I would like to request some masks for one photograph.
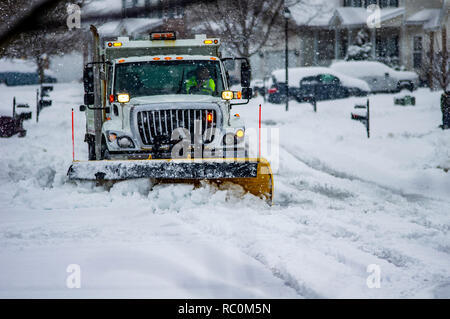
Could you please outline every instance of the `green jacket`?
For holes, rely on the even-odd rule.
[[[216,86],[214,80],[210,78],[209,80],[204,81],[200,88],[200,92],[205,93],[211,95],[215,93],[215,88]],[[191,89],[197,87],[198,83],[196,78],[192,77],[186,81],[186,88],[187,94],[189,94]]]

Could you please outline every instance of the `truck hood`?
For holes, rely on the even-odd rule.
[[[185,95],[175,94],[173,95],[162,95],[146,96],[133,98],[130,100],[130,104],[135,105],[139,105],[153,103],[169,103],[173,102],[174,103],[186,102],[210,103],[223,101],[218,97],[214,97],[206,95]]]

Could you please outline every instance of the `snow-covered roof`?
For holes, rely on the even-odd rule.
[[[362,80],[348,76],[332,69],[324,67],[300,67],[296,68],[289,68],[289,86],[295,87],[299,86],[301,80],[306,77],[319,75],[320,74],[328,74],[333,75],[339,78],[344,86],[353,87],[359,88],[366,91],[370,91],[370,88],[366,82]],[[285,69],[279,69],[272,72],[273,77],[275,77],[276,81],[280,83],[285,83]]]
[[[111,37],[123,35],[138,35],[142,32],[162,25],[162,19],[156,18],[128,18],[117,21],[109,21],[102,24],[97,28],[100,35],[104,37]],[[97,13],[105,14],[110,13],[117,13],[122,11],[122,0],[94,0],[83,7],[83,12],[88,14]],[[138,0],[135,4],[138,8],[140,6],[144,7],[146,1],[142,0]]]
[[[103,13],[120,12],[122,9],[122,0],[95,0],[90,2],[83,7],[83,13],[88,14],[96,13],[100,13],[105,14]]]
[[[409,17],[406,21],[406,24],[415,25],[423,25],[424,29],[431,29],[439,27],[440,25],[442,13],[445,9],[424,9]]]
[[[161,26],[163,22],[162,19],[156,18],[129,18],[119,21],[115,21],[107,22],[98,28],[99,34],[102,36],[111,36],[134,35],[139,35],[141,32]]]
[[[9,72],[30,73],[35,73],[37,72],[37,68],[36,64],[31,61],[27,60],[15,59],[10,59],[2,58],[4,59],[0,59],[0,72]]]
[[[35,62],[29,60],[15,59],[4,58],[0,59],[0,73],[6,72],[27,73],[37,73],[37,66]],[[44,70],[44,74],[50,76],[55,76],[54,72],[50,70]]]
[[[363,25],[367,23],[367,20],[370,14],[365,8],[359,7],[341,7],[336,9],[332,17],[328,23],[332,23],[335,19],[339,19],[341,25],[346,26]],[[380,22],[384,22],[390,20],[399,16],[403,15],[405,12],[404,8],[400,7],[401,8],[386,8],[380,9]]]

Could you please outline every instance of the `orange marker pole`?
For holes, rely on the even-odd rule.
[[[72,107],[72,149],[73,161],[75,161],[74,143],[74,111]]]
[[[262,157],[261,156],[261,103],[259,106],[259,136],[258,153],[258,158]]]

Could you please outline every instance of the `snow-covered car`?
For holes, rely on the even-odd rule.
[[[36,70],[37,68],[34,62],[28,60],[14,59],[8,59],[4,58],[0,60],[0,83],[4,83],[8,86],[27,85],[39,84],[39,76]],[[56,83],[57,81],[53,74],[50,70],[45,70],[44,79],[44,83]]]
[[[365,81],[354,78],[325,67],[301,67],[289,69],[289,97],[303,102],[304,98],[313,96],[318,100],[326,100],[342,98],[353,96],[366,96],[370,91],[370,87]],[[268,100],[272,103],[283,103],[286,99],[285,70],[281,69],[272,72],[272,85],[268,91]]]
[[[371,92],[375,93],[382,92],[398,92],[404,89],[412,91],[418,88],[419,82],[419,77],[415,72],[405,71],[399,71],[395,70],[381,62],[373,61],[339,61],[333,63],[330,68],[341,73],[366,81],[370,85]]]

